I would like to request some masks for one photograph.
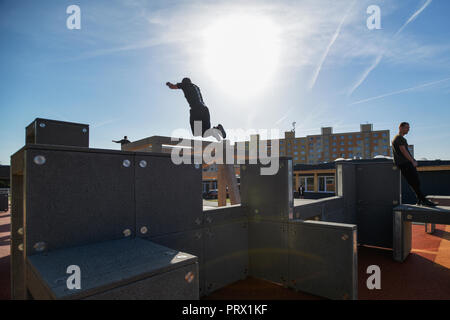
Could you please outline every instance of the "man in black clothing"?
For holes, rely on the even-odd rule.
[[[126,137],[125,135],[123,139],[118,141],[112,140],[112,142],[119,143],[122,145],[130,143],[131,142],[127,139],[127,135]]]
[[[402,122],[399,127],[399,134],[395,136],[392,142],[392,146],[394,159],[394,162],[399,169],[400,169],[402,174],[408,183],[414,191],[416,195],[418,200],[416,205],[436,206],[436,204],[428,200],[425,196],[421,191],[420,186],[420,182],[418,174],[416,168],[419,165],[409,152],[407,140],[403,137],[409,132],[410,127],[407,122]]]
[[[184,78],[181,83],[173,84],[167,81],[166,85],[171,89],[182,89],[186,99],[190,106],[190,124],[193,136],[201,136],[205,137],[209,136],[214,136],[218,140],[226,138],[226,134],[224,128],[220,123],[217,127],[213,127],[213,130],[208,131],[211,128],[209,110],[205,104],[202,97],[199,87],[191,82],[190,78]],[[201,132],[194,132],[195,122],[197,121],[201,122]],[[205,136],[207,130],[207,135]]]

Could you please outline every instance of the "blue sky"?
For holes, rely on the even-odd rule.
[[[415,158],[450,159],[450,40],[449,0],[373,0],[245,1],[190,1],[91,0],[87,1],[63,0],[2,0],[0,4],[0,36],[3,44],[0,53],[0,163],[9,164],[10,156],[24,145],[25,126],[37,117],[90,124],[90,147],[119,149],[111,140],[127,135],[131,140],[189,130],[189,109],[181,91],[169,90],[165,85],[166,81],[177,82],[187,75],[201,88],[204,99],[210,109],[213,126],[220,121],[226,129],[278,129],[282,132],[291,129],[291,122],[296,121],[296,136],[318,134],[322,126],[333,126],[335,132],[358,131],[360,123],[373,123],[376,130],[390,129],[392,138],[400,121],[410,121],[411,131],[407,138],[415,147]],[[77,4],[81,10],[81,30],[68,30],[66,8]],[[365,22],[369,16],[365,10],[371,5],[378,5],[381,11],[381,29],[369,30]]]

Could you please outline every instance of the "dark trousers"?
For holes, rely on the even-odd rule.
[[[202,130],[201,135],[203,136],[205,132],[206,131],[211,128],[210,119],[210,115],[209,110],[207,107],[203,106],[194,106],[196,107],[191,107],[190,112],[190,122],[191,130],[193,135],[196,136],[196,133],[194,131],[194,122],[196,121],[200,121],[202,125]],[[198,137],[200,135],[198,134],[197,134]]]
[[[418,200],[424,200],[425,198],[424,194],[421,191],[420,186],[420,182],[417,170],[416,169],[411,162],[407,162],[409,163],[403,164],[398,166],[403,176],[415,193]]]

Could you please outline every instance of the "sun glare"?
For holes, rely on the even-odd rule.
[[[262,16],[240,15],[234,15],[220,18],[205,31],[205,54],[204,61],[207,72],[217,85],[229,95],[239,99],[252,97],[261,93],[263,89],[270,85],[277,67],[280,53],[279,38],[279,29],[268,17]]]

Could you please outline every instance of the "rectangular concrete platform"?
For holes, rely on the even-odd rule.
[[[450,207],[438,206],[434,207],[430,207],[411,205],[401,205],[394,208],[394,211],[400,211],[406,213],[403,218],[407,221],[428,223],[443,224],[450,224]]]
[[[394,208],[393,221],[393,257],[395,261],[402,262],[406,259],[411,251],[412,243],[412,222],[420,222],[428,224],[450,224],[450,207],[430,207],[411,205],[401,205]]]
[[[27,286],[29,291],[34,299],[116,299],[198,299],[199,290],[197,257],[162,246],[140,238],[126,239],[107,241],[89,245],[57,250],[42,254],[29,256],[27,260]],[[69,289],[67,285],[68,274],[66,269],[72,265],[79,266],[81,275],[80,289]]]

